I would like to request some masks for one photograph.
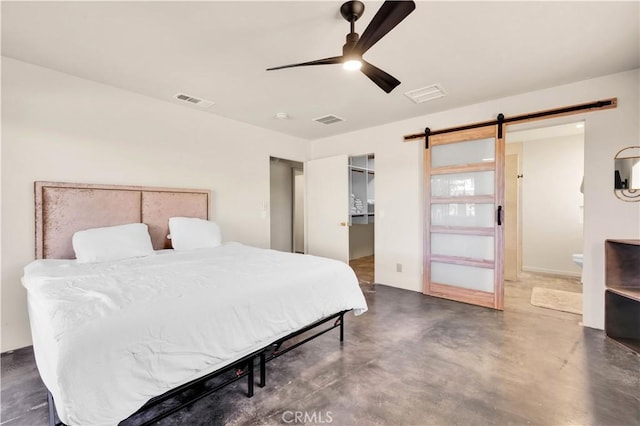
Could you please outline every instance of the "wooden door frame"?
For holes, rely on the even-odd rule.
[[[521,200],[522,192],[521,188],[522,158],[522,142],[511,144],[507,144],[507,139],[505,135],[505,225],[505,270],[504,279],[510,281],[517,281],[522,270],[522,266],[521,215]],[[506,261],[508,245],[509,246],[507,237],[509,224],[509,219],[512,219],[515,224],[515,265],[513,265],[515,269],[515,280],[510,280],[507,277],[507,265],[510,263]],[[510,177],[514,179],[515,187],[515,198],[509,206],[508,188],[509,176],[507,172],[507,164],[510,156],[514,156],[516,161],[516,174]],[[508,145],[518,145],[517,152],[508,153]]]

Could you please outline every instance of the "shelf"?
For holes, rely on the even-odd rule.
[[[607,242],[630,245],[640,246],[640,240],[628,239],[608,239]]]
[[[624,345],[637,352],[640,352],[640,304],[637,300],[629,298],[609,289],[605,290],[605,332],[608,337]]]
[[[640,339],[622,338],[614,338],[614,340],[623,345],[627,347],[637,353],[640,353]]]
[[[608,287],[607,290],[611,292],[615,293],[621,296],[640,302],[640,289],[632,288],[624,288]]]
[[[374,159],[373,155],[362,155],[349,158],[349,191],[351,195],[349,203],[350,216],[352,224],[366,224],[373,223],[374,219],[374,182],[375,178],[374,169]]]
[[[371,169],[362,168],[362,167],[353,166],[349,166],[350,170],[356,172],[364,173],[365,172],[369,174],[375,174],[375,171]]]
[[[605,286],[608,288],[640,289],[640,240],[605,240]]]
[[[640,240],[624,240],[612,239],[605,241],[605,331],[607,336],[636,352],[640,352]]]

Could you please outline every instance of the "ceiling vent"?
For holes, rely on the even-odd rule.
[[[202,108],[207,108],[215,104],[213,103],[215,102],[205,100],[187,95],[182,93],[177,93],[174,97],[179,100],[191,103],[192,104],[196,105]]]
[[[438,84],[434,84],[426,87],[406,92],[405,91],[405,95],[415,103],[418,104],[443,97],[447,94],[445,90]]]
[[[331,114],[329,115],[324,116],[316,118],[315,118],[311,121],[314,121],[327,125],[345,121],[345,120],[341,118]]]

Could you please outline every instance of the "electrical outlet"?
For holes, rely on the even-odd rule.
[[[396,272],[402,272],[402,265],[401,263],[397,263],[396,266]]]

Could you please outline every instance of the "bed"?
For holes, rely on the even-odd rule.
[[[344,263],[314,256],[277,252],[230,242],[211,247],[179,251],[170,249],[168,219],[175,216],[209,219],[210,191],[180,189],[36,182],[36,260],[25,267],[23,283],[28,293],[28,305],[37,367],[50,395],[50,417],[56,415],[65,424],[112,425],[129,417],[146,404],[198,380],[230,367],[246,366],[250,396],[253,391],[253,359],[260,361],[260,385],[265,385],[265,364],[284,341],[305,331],[328,322],[334,324],[317,335],[339,326],[342,332],[344,313],[351,310],[356,314],[366,312],[367,306],[353,271]],[[147,225],[154,251],[154,255],[101,262],[81,263],[75,260],[71,239],[78,230],[142,222]]]

